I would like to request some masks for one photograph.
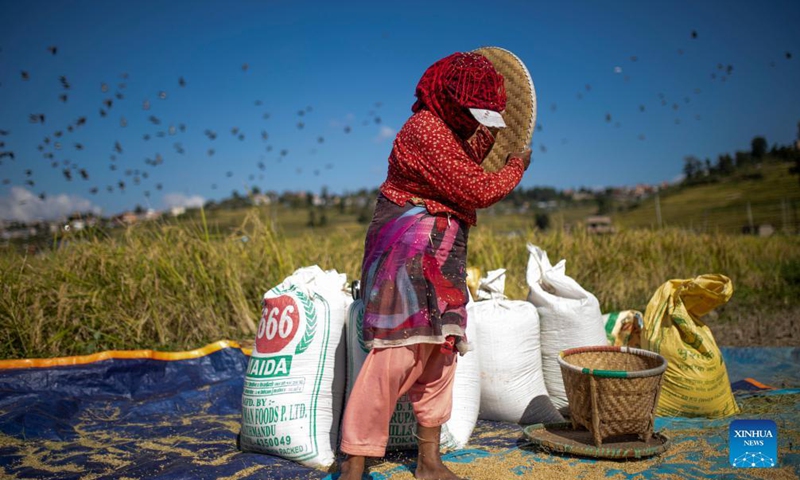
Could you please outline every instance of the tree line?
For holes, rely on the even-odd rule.
[[[792,162],[794,164],[790,171],[794,174],[800,176],[800,126],[798,122],[798,137],[795,145],[773,145],[770,149],[764,136],[756,136],[751,141],[751,147],[749,151],[737,151],[732,155],[728,153],[720,154],[714,163],[710,158],[702,160],[693,155],[689,155],[684,158],[683,172],[684,178],[681,184],[685,186],[707,183],[712,183],[718,181],[722,178],[731,176],[738,171],[758,165],[765,161]],[[757,178],[759,173],[750,173]]]

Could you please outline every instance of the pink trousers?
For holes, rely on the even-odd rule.
[[[375,348],[370,351],[361,369],[346,405],[342,425],[341,451],[350,455],[378,457],[384,456],[389,437],[389,424],[399,397],[407,392],[418,423],[424,427],[436,427],[445,423],[451,416],[453,382],[458,354],[441,353],[439,344],[415,344],[407,346],[384,348]]]

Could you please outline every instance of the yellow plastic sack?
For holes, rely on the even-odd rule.
[[[467,267],[467,286],[473,300],[477,299],[477,294],[480,282],[481,274],[480,268],[476,267]]]
[[[733,284],[727,276],[716,274],[707,274],[691,279],[668,281],[657,290],[646,308],[642,336],[642,348],[658,353],[668,359],[668,366],[664,376],[657,411],[657,415],[718,418],[736,414],[739,410],[732,393],[726,368],[720,351],[709,327],[702,322],[700,318],[729,300],[733,293]]]

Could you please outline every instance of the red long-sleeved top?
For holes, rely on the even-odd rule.
[[[422,109],[410,117],[396,137],[390,157],[387,179],[380,188],[381,193],[398,205],[403,205],[413,199],[412,204],[422,200],[430,214],[449,213],[471,225],[476,225],[476,209],[485,208],[499,201],[511,192],[521,180],[524,172],[524,162],[518,158],[511,158],[504,167],[495,172],[486,172],[480,165],[494,143],[494,138],[483,125],[469,142],[463,141],[440,119],[427,109]]]

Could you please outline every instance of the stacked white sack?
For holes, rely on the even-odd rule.
[[[528,299],[537,309],[540,321],[542,364],[545,385],[554,405],[560,409],[567,406],[568,402],[558,360],[559,353],[565,349],[594,345],[608,345],[601,311],[597,298],[583,288],[572,278],[566,275],[564,258],[552,267],[545,251],[537,246],[528,243],[529,256],[526,279],[530,289]]]
[[[453,399],[451,417],[442,427],[441,436],[441,447],[451,449],[462,449],[467,445],[478,420],[480,404],[480,373],[479,354],[480,346],[476,340],[477,334],[477,328],[470,311],[471,300],[467,306],[468,317],[467,319],[466,336],[471,349],[463,355],[458,357],[453,389]]]
[[[468,305],[469,322],[477,325],[477,336],[472,339],[478,346],[480,362],[480,419],[513,422],[525,424],[560,422],[564,420],[549,399],[542,372],[539,317],[536,308],[528,302],[507,299],[504,294],[505,269],[491,271],[481,280],[477,297],[483,300]]]
[[[348,305],[352,302],[351,296],[344,291],[347,276],[334,271],[322,271],[317,265],[299,269],[277,286],[265,293],[262,305],[262,314],[244,383],[242,402],[242,425],[240,440],[242,450],[262,452],[289,459],[314,468],[331,466],[335,460],[344,393],[345,363],[344,324]]]

